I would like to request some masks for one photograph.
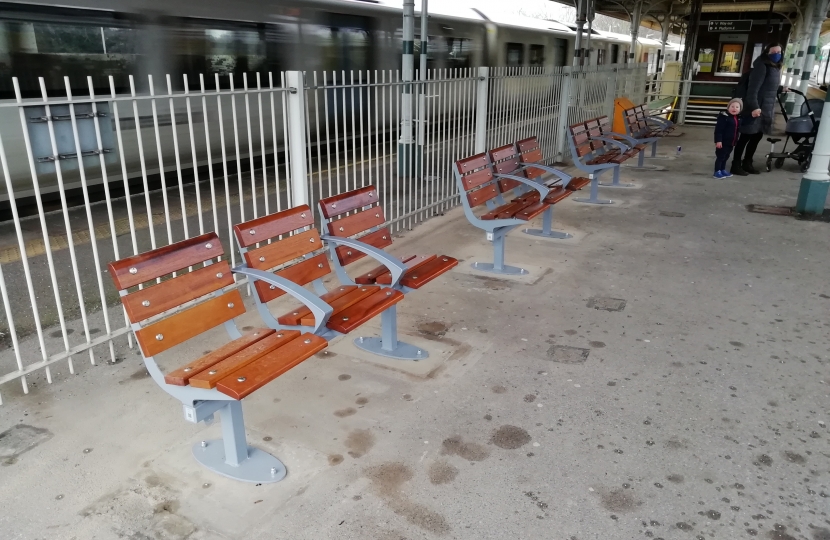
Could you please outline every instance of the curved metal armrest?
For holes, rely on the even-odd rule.
[[[526,178],[508,174],[494,174],[493,176],[498,179],[509,179],[513,180],[518,181],[531,187],[536,190],[540,193],[540,198],[543,199],[548,195],[549,189],[543,185],[537,182],[535,182]]]
[[[355,239],[324,235],[321,239],[331,245],[337,244],[355,249],[368,255],[381,263],[389,269],[392,276],[392,288],[397,287],[400,281],[407,269],[402,261],[390,254],[380,249]]]
[[[282,290],[289,294],[301,302],[311,310],[315,320],[314,334],[325,325],[333,311],[333,308],[325,302],[304,288],[286,279],[269,272],[249,268],[243,265],[232,269],[232,272],[242,274],[256,280],[261,280]]]
[[[566,183],[571,180],[571,176],[556,168],[548,166],[535,163],[526,163],[520,161],[520,165],[524,168],[536,168],[555,175],[557,176]]]
[[[655,116],[647,116],[645,118],[647,123],[652,122],[663,127],[669,127],[675,124],[669,120]]]
[[[599,140],[607,142],[619,147],[620,151],[624,152],[630,150],[631,147],[616,139],[609,137],[599,136],[601,137],[590,137],[589,140]],[[626,136],[621,136],[627,139],[634,139]],[[620,135],[615,133],[614,135],[618,136]]]

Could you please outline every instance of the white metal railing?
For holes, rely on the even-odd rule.
[[[3,301],[0,330],[8,348],[0,352],[0,385],[19,378],[23,392],[28,392],[27,376],[42,372],[51,384],[53,366],[59,362],[74,374],[74,356],[88,356],[90,363],[116,361],[114,338],[131,339],[126,317],[106,273],[107,262],[212,230],[219,234],[232,265],[239,259],[231,240],[233,224],[306,202],[313,207],[320,198],[370,184],[377,185],[393,231],[409,228],[459,203],[451,168],[456,159],[528,136],[538,136],[550,161],[566,158],[565,130],[569,123],[613,112],[613,98],[623,93],[637,103],[646,99],[646,65],[584,69],[486,68],[429,71],[427,80],[413,83],[413,145],[401,145],[401,93],[405,86],[398,71],[251,74],[214,76],[212,81],[183,79],[178,91],[171,77],[146,81],[149,91],[139,93],[131,77],[129,89],[117,91],[111,77],[107,93],[93,87],[92,80],[64,80],[65,89],[48,91],[41,79],[41,96],[24,99],[15,80],[16,99],[0,103],[1,203],[8,205],[7,220],[0,222],[0,291]]]

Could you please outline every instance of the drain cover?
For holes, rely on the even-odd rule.
[[[587,307],[599,310],[612,311],[623,311],[626,305],[626,300],[607,297],[594,297],[588,300]]]
[[[784,206],[776,206],[760,205],[750,204],[746,206],[749,212],[765,214],[786,216],[790,216],[794,215],[793,208]]]

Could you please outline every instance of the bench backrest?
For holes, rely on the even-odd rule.
[[[574,150],[576,154],[575,158],[581,158],[593,154],[596,150],[604,147],[604,141],[590,141],[591,134],[589,129],[584,122],[570,125],[569,129]]]
[[[243,314],[245,309],[241,295],[237,289],[222,293],[222,289],[234,283],[228,260],[213,261],[225,253],[216,233],[209,233],[110,263],[108,269],[115,285],[122,297],[122,302],[144,357],[151,357]],[[180,311],[176,308],[192,301],[199,302]]]
[[[392,237],[388,226],[382,226],[386,221],[383,209],[380,205],[378,192],[375,186],[370,185],[348,192],[336,195],[319,201],[320,212],[327,221],[326,225],[328,234],[340,237],[354,237],[365,243],[380,249],[390,246],[392,242]],[[345,246],[340,246],[335,249],[336,256],[341,266],[345,266],[363,258],[367,254]]]
[[[632,136],[636,136],[648,130],[649,128],[647,121],[643,112],[643,106],[638,106],[624,111],[626,127],[628,134]]]
[[[494,180],[493,169],[486,153],[481,153],[455,162],[454,172],[459,184],[462,201],[466,207],[471,209],[484,204],[500,196],[500,188]]]
[[[488,152],[492,168],[495,174],[507,174],[522,177],[526,177],[524,172],[520,164],[520,155],[514,144],[509,144],[493,149]],[[501,192],[505,193],[522,185],[519,181],[511,179],[498,179],[498,185]]]
[[[516,143],[516,147],[520,154],[522,164],[535,163],[544,164],[544,157],[540,146],[537,137],[530,137],[525,139],[520,140]],[[525,178],[532,179],[545,175],[545,170],[532,168],[524,168]]]
[[[313,213],[308,205],[302,205],[294,208],[274,213],[234,226],[234,233],[248,268],[269,271],[296,284],[303,286],[330,273],[331,269],[318,232],[314,225]],[[260,300],[263,304],[287,293],[258,279],[253,283]]]

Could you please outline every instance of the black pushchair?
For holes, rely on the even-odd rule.
[[[800,116],[788,117],[784,104],[781,100],[782,92],[777,93],[777,99],[786,122],[785,133],[787,137],[782,152],[775,152],[775,143],[780,141],[780,138],[767,138],[771,145],[770,153],[766,157],[766,170],[770,172],[773,166],[780,169],[787,158],[795,159],[799,164],[801,172],[806,172],[809,167],[825,100],[815,99],[807,99],[802,92],[794,89],[788,90],[801,96],[804,100],[801,106]],[[785,151],[790,138],[798,146],[791,152]]]

